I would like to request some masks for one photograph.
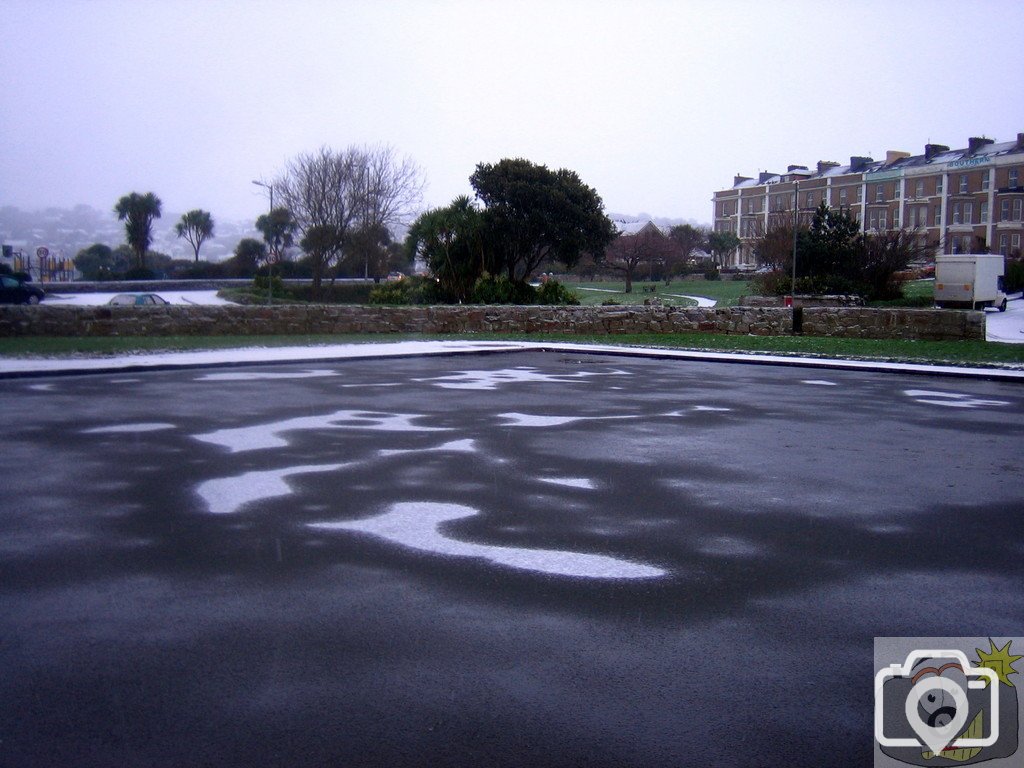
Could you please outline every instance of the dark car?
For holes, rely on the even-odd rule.
[[[8,275],[0,275],[0,303],[9,304],[37,304],[45,298],[45,292],[36,286],[12,276]]]
[[[127,293],[116,295],[109,300],[108,305],[115,306],[143,306],[166,305],[170,303],[156,294],[146,293]]]

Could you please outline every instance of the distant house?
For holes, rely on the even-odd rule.
[[[612,222],[620,235],[636,235],[647,232],[656,233],[667,237],[667,231],[660,227],[650,220],[633,220],[613,219]]]

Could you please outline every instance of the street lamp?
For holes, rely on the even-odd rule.
[[[273,185],[253,179],[252,184],[265,188],[269,190],[269,195],[270,211],[272,214],[273,208],[273,200],[274,190]],[[268,254],[268,305],[272,305],[272,264],[271,260],[272,254]]]

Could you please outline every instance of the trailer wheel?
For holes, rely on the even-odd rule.
[[[1007,299],[1004,297],[1001,302],[998,308],[999,312],[1005,312],[1007,308]]]

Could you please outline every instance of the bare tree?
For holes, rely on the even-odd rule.
[[[610,268],[624,273],[625,281],[624,293],[631,293],[634,274],[638,266],[645,262],[664,262],[677,252],[679,246],[655,228],[646,228],[635,234],[621,234],[607,248],[604,255],[604,264]]]
[[[323,245],[325,232],[330,232],[332,241],[340,242],[340,247],[314,247],[308,253],[313,261],[314,291],[318,291],[322,276],[346,256],[346,247],[353,232],[383,227],[392,232],[412,216],[422,197],[423,181],[422,171],[410,158],[399,158],[390,146],[352,147],[340,151],[324,147],[316,152],[299,155],[290,161],[273,185],[283,205],[294,213],[305,243]],[[370,263],[367,255],[364,272],[369,277]]]

